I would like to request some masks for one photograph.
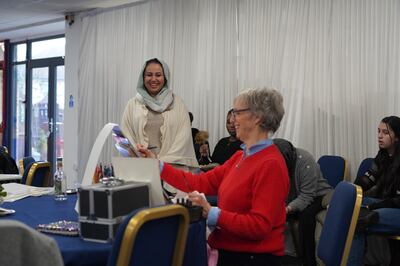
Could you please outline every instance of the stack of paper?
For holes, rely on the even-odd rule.
[[[3,198],[5,202],[12,202],[31,196],[39,196],[52,193],[54,192],[54,188],[52,187],[38,187],[30,186],[18,183],[4,183],[6,184],[2,184],[2,185],[4,189],[7,193],[7,196]]]

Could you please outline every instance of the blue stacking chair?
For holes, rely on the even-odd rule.
[[[373,162],[374,158],[365,158],[360,164],[360,165],[357,172],[357,178],[364,175],[370,168]]]
[[[362,200],[362,188],[349,182],[341,181],[336,187],[328,208],[324,224],[322,230],[318,246],[317,253],[318,257],[323,261],[325,265],[330,266],[346,265],[350,250],[358,218]]]
[[[23,174],[28,167],[30,167],[30,166],[34,161],[35,163],[35,159],[31,156],[26,156],[28,157],[25,157],[19,160],[20,174],[23,175]]]
[[[19,161],[20,166],[20,170],[22,174],[21,183],[32,186],[42,187],[51,186],[51,165],[49,162],[45,162],[39,161],[37,163],[33,157],[25,157]]]
[[[335,188],[338,183],[342,181],[343,181],[347,174],[347,162],[344,158],[340,156],[328,155],[324,155],[319,158],[318,161],[322,173],[325,178],[332,187]]]
[[[185,249],[189,225],[189,216],[188,211],[185,207],[178,205],[168,205],[164,206],[137,210],[130,214],[119,227],[116,236],[108,262],[109,266],[117,265],[122,266],[132,265],[139,266],[143,265],[174,266],[182,265]]]

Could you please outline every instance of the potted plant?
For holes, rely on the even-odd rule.
[[[0,185],[0,204],[4,203],[3,202],[3,197],[7,196],[7,192],[6,192],[1,184]]]

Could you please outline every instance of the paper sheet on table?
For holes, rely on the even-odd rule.
[[[2,184],[2,185],[4,189],[7,193],[7,196],[3,198],[5,202],[12,202],[31,196],[39,196],[49,194],[54,192],[54,188],[52,187],[40,187],[30,186],[18,183],[4,183],[6,184]]]
[[[150,202],[151,206],[161,205],[165,204],[161,186],[159,166],[159,161],[155,159],[145,158],[136,158],[116,157],[112,157],[112,163],[114,170],[115,176],[123,179],[128,181],[143,182],[149,183],[150,198]]]

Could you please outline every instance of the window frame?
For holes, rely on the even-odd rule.
[[[25,101],[24,99],[25,107],[25,125],[24,148],[23,156],[31,156],[31,139],[32,135],[31,128],[31,124],[32,108],[31,104],[32,94],[32,77],[31,72],[33,68],[44,66],[65,65],[65,52],[63,56],[59,56],[36,59],[32,59],[32,43],[61,38],[65,38],[65,34],[57,34],[59,35],[54,35],[10,43],[9,56],[10,60],[9,65],[9,69],[13,70],[15,65],[25,65]],[[16,115],[16,94],[15,81],[12,70],[8,74],[10,82],[7,87],[10,92],[9,102],[9,121],[7,121],[7,132],[8,134],[7,145],[12,156],[15,158],[17,157],[16,144],[14,140],[14,134],[16,124],[13,122]],[[21,44],[26,44],[26,51],[25,60],[18,61],[14,61],[14,55],[16,46]],[[53,83],[54,79],[49,81]]]

